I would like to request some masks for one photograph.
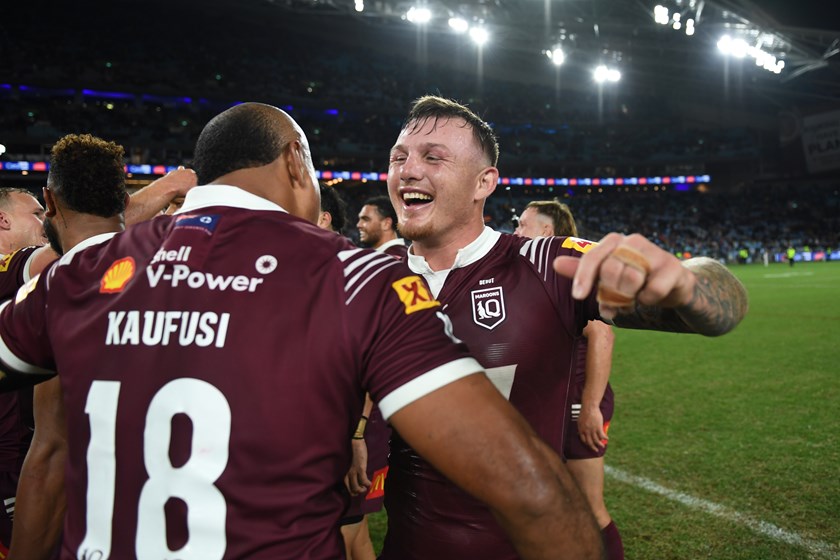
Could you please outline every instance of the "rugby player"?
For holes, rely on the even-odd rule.
[[[735,327],[747,311],[745,288],[721,264],[707,258],[681,262],[640,235],[609,234],[597,245],[574,237],[530,239],[494,231],[484,226],[484,204],[498,183],[498,145],[491,127],[465,106],[440,97],[426,96],[414,104],[390,153],[388,191],[399,218],[399,231],[412,242],[408,256],[409,267],[424,278],[453,321],[455,335],[468,345],[500,392],[521,412],[537,433],[557,453],[563,452],[564,424],[577,342],[590,319],[612,319],[620,326],[719,336]],[[488,509],[451,484],[419,456],[395,424],[387,491],[388,530],[381,558],[385,560],[513,559],[519,556]],[[497,476],[506,472],[504,463],[497,464]]]
[[[608,431],[614,409],[614,394],[609,382],[612,364],[614,335],[610,326],[600,320],[589,320],[575,349],[577,357],[573,374],[566,420],[566,429],[563,453],[567,466],[583,492],[595,516],[602,533],[608,560],[624,560],[624,551],[620,534],[606,507],[603,496],[604,484],[604,458],[608,441]],[[529,202],[519,218],[515,234],[533,239],[548,236],[577,237],[578,233],[574,217],[568,205],[555,200]]]
[[[40,475],[49,472],[59,476],[63,475],[63,456],[60,452],[63,438],[50,427],[49,418],[57,418],[57,430],[63,429],[60,396],[51,395],[57,384],[49,383],[35,389],[35,399],[46,402],[34,413],[39,425],[33,437],[33,394],[31,388],[0,394],[0,416],[4,420],[0,430],[0,452],[3,463],[0,467],[0,494],[5,506],[0,513],[0,554],[6,554],[13,537],[13,527],[25,527],[34,512],[31,500],[39,501],[35,533],[31,535],[34,549],[24,544],[25,538],[19,535],[20,546],[13,546],[15,557],[34,559],[50,556],[56,545],[64,508],[56,506],[56,500],[62,500],[63,487],[49,485]],[[32,193],[24,189],[4,188],[0,190],[0,244],[6,253],[0,260],[0,300],[7,299],[57,256],[54,250],[46,244],[43,223],[44,209]],[[173,198],[184,195],[196,182],[194,171],[179,168],[136,192],[126,213],[126,220],[129,224],[151,217]],[[29,461],[37,473],[35,482],[31,482],[32,470],[21,470],[31,442],[35,449]],[[99,179],[92,170],[83,168],[80,177],[89,181]],[[15,496],[19,487],[34,484],[36,491]],[[55,461],[39,465],[53,465],[53,470],[34,466],[47,457],[56,457]],[[121,158],[116,164],[124,177],[123,163]],[[45,521],[41,514],[46,514],[50,522]],[[12,512],[17,521],[12,525]],[[124,178],[120,183],[124,190]],[[26,480],[19,482],[21,476]]]

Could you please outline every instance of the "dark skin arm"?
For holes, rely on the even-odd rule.
[[[9,559],[50,560],[60,540],[66,506],[64,487],[64,469],[67,452],[67,439],[61,388],[58,377],[35,387],[34,398],[35,430],[30,448],[24,461],[19,480],[15,508],[15,518]]]
[[[179,167],[134,193],[131,197],[125,211],[125,224],[129,226],[152,218],[160,213],[169,206],[172,201],[178,200],[182,201],[186,193],[198,183],[194,170]]]
[[[739,280],[723,265],[712,259],[701,257],[682,262],[642,236],[636,234],[628,236],[612,233],[602,239],[598,245],[579,259],[572,257],[558,257],[554,262],[555,272],[573,279],[573,296],[581,300],[597,287],[605,288],[631,300],[627,307],[616,307],[601,303],[601,315],[622,327],[719,336],[733,330],[747,313],[748,299],[746,290]],[[621,247],[627,247],[647,260],[647,270],[632,266],[615,251]]]
[[[535,433],[483,374],[476,374],[455,381],[404,407],[391,416],[390,422],[406,441],[438,470],[456,484],[489,506],[523,560],[567,558],[583,560],[602,558],[601,536],[587,503],[560,459]]]

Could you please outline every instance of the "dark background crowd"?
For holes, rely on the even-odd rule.
[[[404,32],[344,31],[341,20],[318,14],[284,12],[270,22],[259,9],[237,11],[231,3],[96,3],[95,10],[37,1],[0,23],[0,107],[0,142],[7,148],[2,160],[46,161],[50,146],[63,134],[89,132],[125,145],[129,164],[189,165],[196,136],[209,119],[237,101],[261,101],[285,108],[308,133],[318,170],[386,171],[388,153],[411,99],[433,92],[467,103],[493,124],[501,147],[499,166],[502,176],[575,177],[711,174],[712,183],[682,191],[669,187],[499,187],[487,205],[487,224],[501,230],[513,230],[513,219],[529,200],[558,197],[569,204],[578,218],[583,236],[596,239],[608,231],[640,232],[676,253],[713,256],[733,263],[744,248],[752,261],[783,252],[788,246],[826,251],[840,247],[840,182],[835,175],[808,176],[800,156],[780,141],[779,112],[827,109],[823,101],[816,109],[791,100],[786,106],[737,94],[703,107],[682,95],[672,95],[667,84],[629,85],[619,93],[561,85],[557,76],[527,81],[519,77],[530,69],[521,67],[516,79],[505,79],[502,64],[487,60],[483,71],[463,71],[468,52],[452,51],[450,61],[430,54],[421,56],[417,38]],[[352,220],[366,196],[385,193],[384,183],[347,181],[335,185],[349,202]],[[44,174],[3,173],[3,185],[22,184],[37,190],[44,182]]]

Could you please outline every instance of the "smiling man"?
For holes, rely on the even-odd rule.
[[[388,189],[404,236],[413,241],[408,254],[408,266],[423,277],[452,320],[455,336],[465,341],[499,391],[521,412],[542,439],[558,454],[562,453],[564,433],[563,411],[569,398],[570,375],[583,328],[593,319],[614,317],[617,326],[718,335],[734,328],[746,312],[746,293],[742,285],[720,264],[707,258],[681,262],[641,236],[607,235],[599,245],[574,237],[550,237],[532,240],[491,230],[484,225],[484,203],[497,186],[499,149],[492,128],[468,108],[445,98],[427,96],[415,101],[389,157]],[[393,435],[387,493],[388,528],[382,560],[464,559],[507,560],[519,558],[488,509],[451,484],[422,459],[398,433]],[[566,550],[558,549],[557,557],[576,557]],[[563,468],[557,478],[570,476]],[[599,298],[592,288],[597,282]]]

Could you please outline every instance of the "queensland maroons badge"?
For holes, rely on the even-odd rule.
[[[471,292],[473,318],[475,323],[489,330],[491,330],[503,322],[506,317],[506,313],[504,301],[503,290],[501,286],[497,287],[475,290]]]

